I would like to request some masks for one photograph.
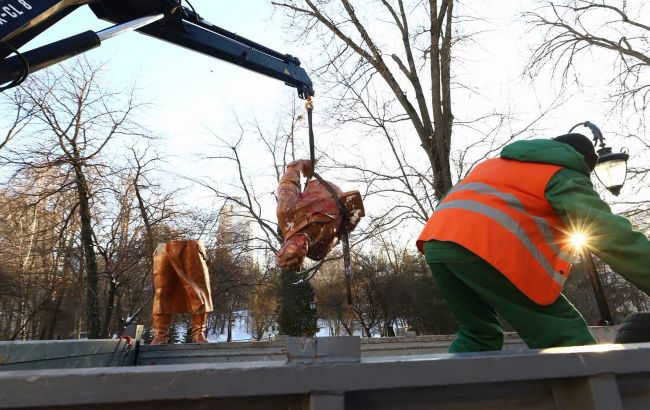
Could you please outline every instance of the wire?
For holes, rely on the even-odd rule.
[[[8,49],[13,53],[16,54],[23,64],[23,69],[19,75],[13,80],[5,86],[0,87],[0,92],[3,92],[8,89],[18,86],[28,77],[30,68],[29,63],[25,57],[14,47],[10,44],[5,42],[0,41],[0,45]]]
[[[346,282],[346,296],[348,305],[352,305],[352,295],[351,286],[352,276],[350,252],[348,224],[350,219],[350,211],[346,208],[339,195],[329,183],[322,179],[320,175],[314,172],[313,171],[313,176],[319,181],[330,194],[338,206],[343,216],[338,230],[342,245],[344,264],[344,271]]]
[[[189,0],[185,0],[186,4],[187,3],[194,13],[198,15],[198,14],[193,6],[190,2]]]

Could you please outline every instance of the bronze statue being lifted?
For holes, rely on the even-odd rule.
[[[322,260],[337,243],[339,237],[352,231],[364,215],[364,208],[359,191],[344,192],[334,184],[316,177],[308,182],[305,190],[301,193],[300,174],[311,177],[314,171],[310,160],[298,160],[289,164],[279,183],[277,213],[278,223],[285,240],[277,255],[278,266],[284,269],[299,269],[304,261],[305,256],[316,261]]]

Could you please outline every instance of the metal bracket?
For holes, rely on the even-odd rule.
[[[361,343],[359,336],[346,336],[342,337],[290,337],[287,341],[287,363],[294,364],[337,363],[356,363],[360,362]]]

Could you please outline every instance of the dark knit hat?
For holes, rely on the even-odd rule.
[[[583,156],[591,172],[595,167],[596,163],[598,159],[598,155],[596,154],[594,146],[589,138],[588,138],[582,134],[576,133],[570,133],[553,138],[553,140],[569,145]]]

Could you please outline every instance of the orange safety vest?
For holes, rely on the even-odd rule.
[[[497,158],[482,162],[465,178],[453,187],[437,207],[425,226],[417,241],[418,250],[423,253],[423,242],[428,240],[449,241],[459,244],[488,262],[508,278],[519,290],[536,303],[546,305],[553,303],[559,295],[569,272],[571,255],[567,231],[561,218],[557,216],[544,194],[548,182],[561,167],[547,164],[524,162]]]

